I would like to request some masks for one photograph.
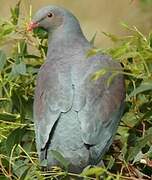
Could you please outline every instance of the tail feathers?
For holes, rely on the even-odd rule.
[[[56,160],[52,155],[51,150],[55,150],[57,151],[70,163],[69,170],[75,172],[79,172],[88,164],[89,160],[89,152],[85,146],[82,140],[81,135],[80,123],[78,121],[77,112],[76,112],[72,110],[66,113],[62,113],[58,121],[54,127],[54,131],[51,135],[47,145],[45,149],[41,149],[40,154],[40,162],[47,161],[47,167],[59,165],[61,166],[61,163]]]

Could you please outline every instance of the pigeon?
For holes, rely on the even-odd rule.
[[[86,55],[94,47],[85,37],[82,31],[78,20],[70,11],[58,6],[51,5],[44,7],[37,11],[29,25],[29,31],[39,27],[45,29],[48,33],[48,49],[45,63],[40,67],[37,78],[34,100],[34,119],[36,138],[36,146],[40,162],[48,168],[55,166],[62,166],[62,163],[54,156],[53,152],[57,152],[69,163],[68,170],[71,172],[81,172],[86,167],[90,165],[98,165],[102,160],[103,156],[110,146],[117,129],[124,110],[125,88],[123,73],[117,73],[112,79],[111,83],[106,83],[111,76],[113,71],[119,72],[123,71],[121,65],[110,57],[100,53],[90,56]],[[91,78],[98,72],[101,72],[105,70],[107,71],[102,76],[95,79]]]

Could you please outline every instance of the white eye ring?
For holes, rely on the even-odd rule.
[[[48,13],[47,16],[48,17],[50,18],[54,15],[52,13]]]

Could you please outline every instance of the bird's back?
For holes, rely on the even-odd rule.
[[[86,58],[86,53],[67,59],[67,64],[63,64],[62,59],[53,63],[51,62],[47,62],[42,67],[39,74],[36,95],[36,99],[37,103],[45,94],[46,103],[44,100],[41,105],[46,108],[42,114],[42,118],[44,113],[46,113],[42,123],[37,123],[41,130],[41,135],[44,138],[37,137],[37,144],[44,144],[44,149],[47,153],[44,154],[44,151],[40,152],[41,160],[47,158],[48,166],[50,166],[58,164],[56,160],[52,157],[50,150],[56,150],[62,154],[71,164],[71,170],[79,172],[86,166],[89,164],[96,164],[100,161],[102,156],[109,147],[111,145],[112,139],[115,133],[122,114],[123,108],[124,93],[125,93],[123,75],[116,75],[109,86],[106,84],[111,74],[110,69],[121,70],[120,65],[116,62],[112,61],[112,59],[106,56],[98,55],[88,58]],[[103,69],[104,68],[109,70],[108,72],[97,80],[92,80],[91,78],[96,71]],[[38,128],[36,129],[38,136],[39,136]],[[42,92],[39,92],[40,88]],[[49,123],[52,125],[49,127]],[[42,129],[44,133],[42,134]],[[44,127],[48,127],[48,129]]]

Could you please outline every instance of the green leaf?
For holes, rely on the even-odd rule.
[[[20,63],[18,64],[14,64],[12,68],[11,75],[11,76],[24,75],[26,74],[26,65],[24,63]]]
[[[15,121],[20,118],[20,115],[18,114],[13,114],[6,112],[0,112],[0,120],[7,121]]]
[[[126,125],[131,128],[135,126],[139,121],[140,119],[135,116],[135,113],[131,112],[127,112],[129,113],[125,113],[125,114],[122,119],[122,120],[124,123]]]
[[[91,77],[92,80],[97,80],[107,73],[107,70],[106,69],[102,69],[94,73]]]
[[[7,58],[5,53],[1,50],[0,51],[0,71],[2,71],[6,63]]]
[[[95,55],[100,52],[101,52],[101,49],[91,48],[93,49],[88,50],[87,54],[85,55],[88,57],[94,56]]]
[[[11,15],[12,23],[15,25],[17,25],[19,17],[20,10],[20,6],[21,0],[19,0],[17,4],[16,4],[14,8],[11,8]]]
[[[127,44],[123,44],[122,46],[115,48],[111,50],[112,57],[115,59],[120,59],[123,55],[128,53],[128,49],[129,43],[125,43]]]
[[[107,169],[111,169],[113,166],[115,162],[115,160],[111,155],[108,163],[107,168]]]
[[[26,128],[28,127],[24,126],[26,127],[20,128],[20,127],[12,131],[8,136],[6,140],[6,149],[9,155],[10,155],[12,148],[16,145],[20,144],[22,139],[26,132]]]
[[[28,171],[29,171],[31,167],[30,167],[26,169],[23,173],[19,179],[20,180],[25,180],[26,176],[27,178]]]
[[[102,174],[106,171],[104,168],[100,167],[95,167],[87,169],[80,174],[80,175],[85,176],[90,176],[94,175],[98,176]]]
[[[25,56],[27,53],[27,42],[26,44],[25,40],[24,40],[19,43],[20,47],[20,54],[21,56]]]
[[[119,23],[125,28],[131,30],[131,29],[128,24],[127,24],[124,22]]]
[[[145,91],[152,90],[152,81],[146,81],[148,82],[144,82],[138,87],[129,94],[129,98],[130,97],[136,96],[136,95]]]
[[[145,155],[141,152],[143,151],[139,151],[139,152],[134,158],[133,163],[140,162],[141,159],[144,158]]]
[[[107,81],[107,87],[109,87],[113,81],[115,77],[120,73],[117,72],[113,72],[110,76]]]
[[[105,32],[101,32],[106,36],[108,37],[114,42],[116,42],[120,39],[118,37],[113,34]]]
[[[39,28],[35,28],[33,31],[35,37],[36,36],[41,39],[45,39],[49,36],[48,35],[47,31],[40,27]]]
[[[90,39],[90,43],[94,46],[97,33],[97,31],[93,36],[91,40]]]
[[[129,132],[129,127],[125,126],[119,126],[117,131],[121,136],[122,141],[123,143],[127,141],[129,134],[128,130]]]
[[[23,57],[27,58],[40,59],[42,58],[36,55],[28,54]]]
[[[56,160],[60,162],[63,167],[67,170],[68,170],[69,163],[62,155],[62,154],[55,150],[51,150],[49,151]]]
[[[40,163],[40,166],[43,167],[47,167],[48,161],[47,163],[47,159],[43,159]]]
[[[31,167],[27,166],[29,162],[29,160],[28,159],[24,159],[20,158],[21,159],[16,159],[15,163],[12,164],[12,171],[17,177],[21,177],[17,179],[20,179],[22,177],[23,180],[24,175],[29,172],[26,172],[32,167],[30,166]]]
[[[146,144],[151,141],[152,133],[152,128],[150,128],[146,131],[146,135],[144,137],[138,138],[138,140],[135,145],[136,146],[132,147],[129,148],[127,160],[130,160],[128,161],[133,160],[134,160],[134,159],[141,150],[144,146],[145,147]]]

